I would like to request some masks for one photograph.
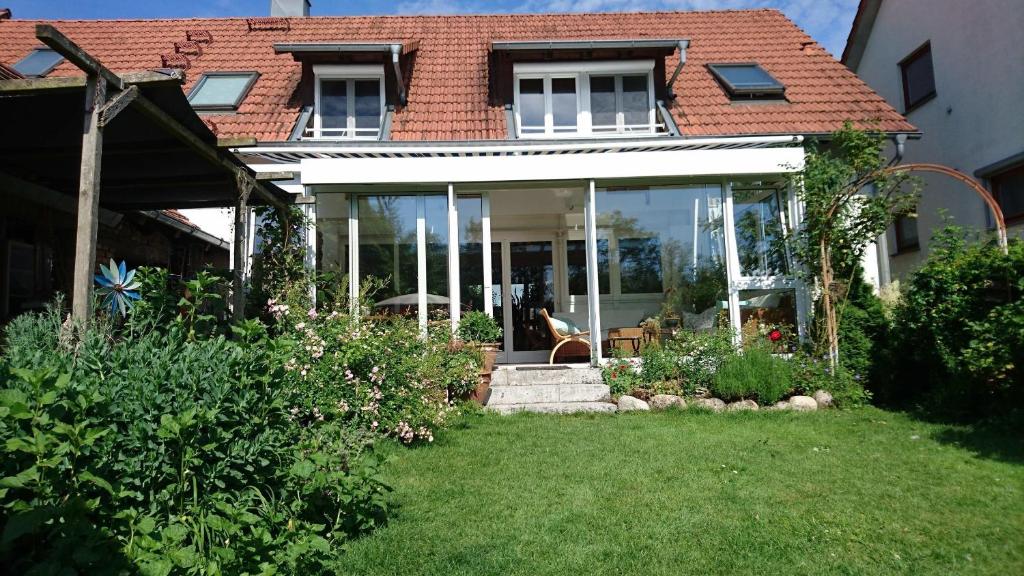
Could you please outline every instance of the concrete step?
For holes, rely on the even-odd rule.
[[[573,385],[588,384],[604,384],[600,369],[588,367],[543,367],[498,367],[492,373],[491,386]]]
[[[504,415],[520,412],[529,412],[549,414],[594,413],[614,413],[617,405],[605,402],[559,402],[557,403],[540,403],[489,405],[486,409]]]
[[[591,402],[605,402],[610,400],[610,390],[608,386],[603,384],[573,384],[517,385],[513,386],[501,385],[496,386],[492,383],[487,405],[535,404],[542,403]]]

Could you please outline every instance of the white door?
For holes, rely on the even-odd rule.
[[[556,295],[555,240],[552,234],[496,233],[492,235],[492,275],[495,280],[492,297],[495,318],[503,327],[504,337],[503,348],[497,359],[501,363],[522,363],[547,362],[551,347],[549,330],[540,312],[543,307],[553,314]]]

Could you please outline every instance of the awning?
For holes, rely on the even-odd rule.
[[[238,186],[234,176],[223,164],[199,153],[135,106],[128,105],[104,128],[100,186],[100,205],[113,210],[183,208],[233,206],[238,198]],[[0,115],[2,119],[4,138],[0,140],[0,171],[77,198],[82,156],[83,107],[86,81],[84,77],[0,80]],[[186,129],[192,136],[216,151],[217,138],[191,108],[182,90],[183,73],[176,69],[122,74],[127,85],[137,86],[142,95]],[[262,186],[283,202],[289,203],[292,196],[267,181]],[[226,150],[217,150],[218,158],[246,170],[245,165]],[[253,193],[251,203],[267,202],[265,198]]]

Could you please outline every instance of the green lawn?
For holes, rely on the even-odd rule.
[[[589,416],[473,416],[430,446],[415,449],[385,448],[393,456],[385,471],[395,490],[396,510],[389,525],[351,544],[340,573],[364,575],[475,574],[511,575],[578,574],[1024,574],[1024,465],[1020,438],[988,436],[971,429],[929,424],[898,413],[869,409],[850,412],[709,414],[696,412]]]

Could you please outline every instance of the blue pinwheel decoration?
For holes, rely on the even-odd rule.
[[[124,261],[117,265],[112,258],[109,266],[100,265],[101,274],[95,276],[95,280],[100,287],[98,291],[103,298],[103,306],[110,309],[112,315],[119,312],[123,318],[133,305],[133,300],[139,300],[141,297],[138,291],[140,284],[134,279],[136,270],[127,271]]]

